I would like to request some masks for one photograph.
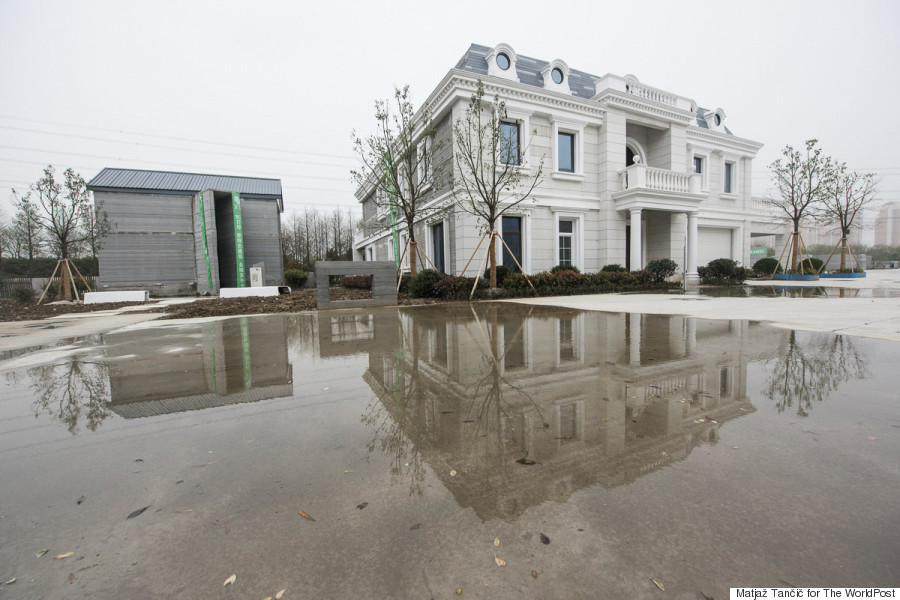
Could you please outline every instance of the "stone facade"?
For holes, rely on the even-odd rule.
[[[520,248],[518,257],[527,273],[542,271],[567,261],[585,271],[595,271],[612,262],[637,270],[656,258],[672,258],[690,278],[696,277],[696,267],[723,256],[750,265],[751,237],[783,234],[763,205],[751,197],[753,161],[762,144],[734,135],[726,126],[724,109],[702,109],[694,100],[642,84],[635,76],[595,76],[570,68],[562,60],[548,62],[517,55],[506,43],[492,47],[473,45],[426,100],[425,106],[435,118],[437,137],[449,140],[439,160],[447,173],[453,171],[452,123],[463,116],[479,80],[484,84],[486,98],[500,97],[507,103],[508,121],[518,126],[522,155],[520,169],[534,175],[543,158],[542,180],[530,199],[510,210],[498,229],[505,239],[516,238]],[[482,236],[483,224],[452,206],[446,216],[423,223],[415,235],[431,259],[439,253],[435,245],[442,227],[446,273],[460,275]],[[360,189],[356,194],[363,206],[364,221],[354,240],[354,260],[394,260],[389,219],[375,209],[372,189]],[[431,201],[452,204],[452,192],[448,187],[431,191]],[[465,274],[472,275],[480,259],[480,254]]]

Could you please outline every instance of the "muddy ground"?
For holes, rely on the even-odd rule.
[[[200,298],[195,302],[158,307],[156,300],[145,304],[147,312],[166,312],[164,319],[172,319],[294,312],[317,310],[316,289],[302,289],[289,294],[275,297],[221,298]],[[40,320],[66,314],[113,310],[125,307],[134,307],[138,305],[132,302],[91,304],[85,305],[79,303],[65,304],[47,304],[23,303],[11,300],[0,300],[0,321]],[[336,300],[361,299],[371,298],[371,292],[367,290],[352,289],[335,287],[331,291],[331,299]],[[401,293],[397,299],[400,304],[422,304],[423,300],[411,300],[406,293]],[[432,303],[437,301],[429,300],[424,303]]]

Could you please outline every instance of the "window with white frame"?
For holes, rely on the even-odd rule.
[[[694,173],[700,175],[701,189],[708,190],[707,177],[708,166],[707,157],[703,155],[693,155],[693,161]]]
[[[564,132],[560,131],[557,135],[558,152],[557,153],[557,167],[559,171],[565,172],[574,173],[575,169],[575,134],[570,132]]]
[[[582,268],[582,222],[581,215],[577,213],[555,213],[555,256],[556,264]]]
[[[569,266],[573,265],[573,251],[575,232],[575,222],[571,219],[560,219],[558,222],[558,244],[559,248],[558,253],[558,264]]]
[[[736,175],[735,163],[727,161],[724,163],[723,178],[723,189],[724,193],[729,194],[735,193],[735,173]]]
[[[513,121],[503,121],[500,125],[499,156],[499,160],[502,164],[515,165],[521,164],[521,158],[520,154],[521,150],[520,141],[520,123]]]
[[[374,261],[375,260],[374,255],[374,248],[371,246],[366,249],[367,251],[367,255],[366,260],[370,261]]]
[[[584,123],[551,117],[552,125],[552,134],[555,139],[553,150],[554,170],[551,175],[555,178],[579,180],[583,178],[583,171]]]
[[[399,251],[402,258],[401,265],[402,270],[409,270],[409,263],[410,265],[409,256],[409,250],[407,247],[409,237],[408,233],[401,233],[399,237]]]

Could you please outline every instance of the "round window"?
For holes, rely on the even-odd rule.
[[[554,68],[551,72],[551,77],[554,83],[558,84],[562,83],[564,78],[562,70],[558,68]]]
[[[716,126],[720,126],[721,124],[721,116],[718,114],[717,113],[714,117],[714,122]]]
[[[496,62],[499,67],[503,70],[507,70],[510,68],[511,64],[509,57],[504,53],[499,53],[496,57]]]

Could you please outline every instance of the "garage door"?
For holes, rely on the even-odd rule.
[[[698,265],[703,266],[707,264],[712,260],[719,258],[733,258],[732,253],[732,230],[719,228],[706,228],[700,227],[698,230],[699,244],[698,251]]]

